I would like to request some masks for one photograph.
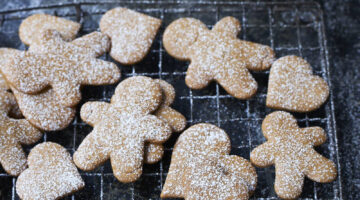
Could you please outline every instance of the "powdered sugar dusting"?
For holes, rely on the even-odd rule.
[[[254,95],[257,89],[257,83],[248,70],[264,70],[269,68],[274,58],[274,52],[270,47],[237,39],[237,35],[240,30],[240,24],[238,20],[232,17],[225,17],[217,23],[211,31],[207,29],[205,25],[198,20],[190,18],[181,18],[171,23],[165,31],[163,40],[164,46],[168,53],[179,59],[190,60],[191,62],[186,75],[186,84],[193,89],[201,89],[208,85],[210,81],[215,80],[229,93],[235,97],[241,99],[249,98]]]
[[[100,28],[102,32],[106,34],[111,38],[112,46],[110,54],[112,58],[123,64],[127,64],[127,65],[136,63],[142,60],[145,56],[149,50],[157,32],[161,24],[161,20],[144,14],[140,13],[124,8],[119,7],[113,9],[106,12],[101,19],[100,24]]]
[[[25,200],[36,199],[42,199],[47,200],[58,199],[79,190],[83,188],[85,184],[72,161],[70,154],[66,150],[65,148],[55,143],[50,142],[46,142],[38,145],[31,150],[28,158],[29,168],[22,173],[19,177],[16,184],[16,190],[21,199]]]
[[[311,66],[302,58],[295,56],[285,56],[274,62],[270,72],[268,90],[266,104],[269,107],[277,109],[281,109],[298,112],[306,112],[314,110],[320,107],[326,100],[329,94],[329,88],[326,82],[321,78],[312,74]]]
[[[145,142],[160,144],[164,142],[170,137],[171,129],[169,125],[150,113],[158,108],[162,97],[160,86],[150,78],[138,76],[129,78],[120,83],[117,87],[114,95],[111,100],[111,103],[99,102],[89,102],[83,105],[81,109],[81,118],[90,125],[94,126],[94,130],[85,138],[74,155],[74,160],[77,166],[84,170],[92,170],[110,158],[115,177],[122,182],[132,182],[138,179],[142,172],[142,166],[144,158],[144,148]]]
[[[301,194],[305,175],[311,179],[318,182],[332,182],[336,177],[336,169],[334,163],[317,153],[313,148],[313,146],[321,145],[327,139],[323,129],[319,127],[299,128],[294,117],[288,113],[279,111],[269,114],[264,120],[262,126],[264,136],[266,137],[268,141],[254,149],[251,153],[251,162],[257,166],[262,167],[266,167],[270,165],[275,165],[276,170],[275,185],[275,190],[279,197],[287,199],[292,199],[296,198]]]
[[[255,170],[247,160],[237,156],[228,155],[230,151],[230,140],[226,133],[222,130],[211,124],[197,124],[186,130],[179,138],[174,148],[170,167],[161,196],[163,198],[176,197],[174,198],[197,199],[248,199],[251,193],[255,190],[257,179]]]

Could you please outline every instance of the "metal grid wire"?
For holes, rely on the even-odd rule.
[[[183,113],[188,120],[188,126],[201,122],[207,122],[215,124],[224,129],[231,136],[232,146],[232,153],[248,159],[251,150],[265,141],[261,131],[261,122],[266,115],[273,111],[265,106],[268,76],[269,71],[252,73],[259,84],[259,88],[256,96],[249,100],[238,100],[230,96],[217,84],[213,83],[205,89],[197,91],[186,88],[184,80],[188,63],[175,60],[164,51],[161,40],[164,29],[172,21],[181,17],[194,17],[211,26],[224,16],[234,16],[241,21],[242,28],[239,38],[269,45],[275,49],[277,57],[292,54],[301,56],[308,60],[314,69],[314,73],[321,76],[331,85],[329,78],[329,64],[325,38],[322,11],[319,5],[315,3],[277,2],[243,2],[221,1],[203,1],[195,3],[185,3],[180,1],[175,3],[144,1],[129,1],[118,3],[111,1],[101,1],[95,0],[78,3],[66,3],[50,5],[39,7],[26,7],[14,10],[0,11],[0,45],[22,49],[27,49],[20,41],[17,35],[18,26],[24,18],[32,14],[41,12],[71,19],[82,23],[81,35],[98,30],[98,23],[101,17],[107,10],[119,6],[127,7],[159,18],[163,20],[163,24],[148,56],[140,63],[130,67],[122,66],[118,64],[122,71],[122,79],[136,75],[144,75],[165,80],[174,85],[177,93],[177,97],[173,107]],[[166,149],[163,160],[157,164],[144,166],[144,172],[140,180],[130,184],[122,184],[113,177],[109,162],[92,172],[80,172],[86,184],[85,188],[66,199],[158,199],[169,167],[172,148],[179,134],[173,134],[172,138],[165,145]],[[327,143],[317,149],[320,153],[334,161],[337,165],[339,173],[336,181],[328,184],[318,184],[306,179],[301,199],[342,199],[340,168],[332,92],[330,90],[330,98],[319,110],[306,114],[294,114],[302,127],[315,125],[323,127],[328,135]],[[77,116],[72,124],[67,129],[54,133],[45,133],[43,140],[57,142],[64,146],[73,154],[83,139],[92,129]],[[273,188],[274,176],[274,167],[262,169],[257,169],[258,177],[258,185],[253,199],[277,199]],[[81,104],[90,100],[99,100],[108,101],[113,93],[115,86],[83,87],[83,99]],[[0,174],[0,198],[5,199],[19,199],[16,194],[15,187],[16,178],[10,177],[1,169]],[[102,58],[112,61],[108,55]],[[33,146],[28,146],[27,151]]]

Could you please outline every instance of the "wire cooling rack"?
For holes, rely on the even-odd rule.
[[[15,9],[0,10],[0,46],[27,49],[18,38],[18,27],[22,20],[33,13],[46,13],[78,21],[82,24],[81,35],[98,30],[98,23],[101,17],[107,10],[119,6],[127,7],[159,18],[163,20],[162,27],[147,57],[141,63],[128,67],[118,64],[122,71],[122,79],[136,75],[144,75],[165,80],[171,83],[176,89],[177,96],[173,107],[183,113],[188,120],[188,126],[201,122],[207,122],[215,124],[224,129],[231,136],[232,148],[232,153],[248,159],[251,150],[265,141],[261,131],[261,124],[264,117],[273,111],[265,106],[268,77],[268,71],[252,73],[259,84],[259,88],[256,96],[249,100],[238,100],[230,96],[217,84],[213,83],[205,89],[199,91],[189,90],[184,81],[188,63],[175,60],[164,51],[161,40],[164,29],[172,21],[181,17],[193,17],[199,19],[211,27],[220,19],[225,16],[234,16],[240,20],[242,29],[239,38],[269,45],[275,49],[277,57],[292,54],[302,56],[310,62],[316,74],[324,78],[331,85],[329,78],[329,65],[324,30],[322,10],[317,3],[277,2],[243,2],[221,1],[205,1],[190,3],[179,1],[174,3],[145,1],[129,1],[121,2],[93,0],[75,3],[70,2],[49,4],[35,7],[27,6]],[[158,199],[168,171],[172,148],[179,134],[173,134],[172,138],[166,144],[165,154],[162,161],[153,165],[145,165],[142,177],[134,183],[128,184],[122,184],[114,178],[109,162],[92,172],[80,172],[86,184],[85,189],[65,199]],[[327,143],[317,149],[320,153],[334,161],[337,165],[339,174],[336,181],[326,184],[318,184],[306,179],[301,199],[342,199],[342,194],[340,169],[332,93],[330,90],[330,98],[321,108],[314,112],[306,114],[295,114],[301,127],[310,126],[320,126],[326,130],[328,137]],[[54,133],[45,133],[43,140],[56,142],[64,146],[73,154],[83,139],[92,129],[77,116],[72,124],[64,130]],[[257,199],[277,199],[273,188],[274,176],[274,167],[262,169],[257,169],[258,177],[258,185],[255,193],[252,198]],[[115,86],[101,86],[82,88],[83,98],[82,103],[91,100],[98,100],[109,101],[114,91]],[[1,168],[0,173],[0,199],[18,199],[15,189],[16,178],[10,177]],[[102,58],[112,61],[108,55]],[[32,145],[25,149],[30,150]]]

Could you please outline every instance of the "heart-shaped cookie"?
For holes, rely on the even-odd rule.
[[[266,104],[270,108],[286,110],[296,112],[309,112],[317,109],[327,100],[329,93],[329,88],[325,80],[320,77],[313,74],[310,64],[300,57],[294,56],[285,56],[275,61],[272,66],[270,72]]]
[[[72,160],[71,155],[67,152],[65,148],[58,144],[50,142],[45,142],[38,145],[32,149],[28,157],[28,162],[29,168],[24,171],[18,178],[16,185],[16,190],[21,199],[24,200],[42,199],[43,200],[58,199],[81,189],[84,187],[84,183],[77,169]]]

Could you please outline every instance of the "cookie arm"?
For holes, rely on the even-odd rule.
[[[174,109],[171,109],[173,108],[166,106],[162,106],[164,107],[160,107],[154,114],[159,118],[170,125],[171,129],[175,132],[179,132],[183,130],[185,128],[186,124],[186,118],[180,113]]]
[[[266,167],[271,165],[274,164],[274,157],[273,152],[274,150],[271,144],[272,143],[266,142],[257,147],[252,151],[250,155],[250,159],[253,164],[258,167]]]
[[[27,120],[23,119],[18,120],[12,119],[12,121],[15,125],[14,124],[15,130],[15,134],[17,134],[18,141],[22,144],[24,144],[28,145],[34,143],[40,139],[42,135],[41,131],[40,131],[30,124]]]
[[[76,82],[78,81],[70,80],[63,80],[59,81],[53,81],[52,85],[54,90],[56,94],[59,99],[59,102],[63,105],[68,107],[72,107],[76,105],[81,99],[80,83]]]
[[[226,36],[234,38],[236,38],[241,28],[240,23],[236,18],[232,17],[225,17],[218,21],[212,29],[212,31],[214,31],[222,35],[222,36]]]
[[[169,125],[165,123],[154,115],[148,115],[144,117],[143,117],[139,123],[142,125],[138,127],[138,134],[142,134],[145,141],[156,143],[162,143],[164,142],[170,137],[171,133],[171,129]]]
[[[326,135],[324,130],[320,127],[309,127],[307,128],[302,128],[301,130],[303,134],[305,134],[308,140],[308,141],[312,142],[314,146],[317,146],[323,144],[326,140]]]
[[[0,162],[4,169],[7,173],[13,176],[18,176],[22,171],[26,169],[26,157],[24,152],[20,144],[11,143],[13,144],[3,145],[2,145],[0,149],[1,150],[0,157]]]
[[[162,144],[148,143],[145,144],[144,157],[144,162],[147,164],[153,164],[159,161],[160,161],[163,156],[164,152],[164,148]]]
[[[84,48],[84,51],[88,51],[90,50],[94,52],[96,57],[98,57],[102,55],[108,51],[110,47],[110,39],[104,34],[100,32],[93,32],[91,33],[76,39],[71,42],[73,44],[80,47]]]
[[[84,85],[96,85],[113,84],[117,82],[120,78],[120,69],[113,63],[106,61],[94,58],[86,62],[81,65],[79,73],[81,78],[81,83]]]
[[[215,78],[222,87],[230,94],[235,97],[239,99],[246,99],[252,97],[256,92],[258,87],[257,83],[250,73],[245,67],[243,63],[240,61],[229,61],[226,63],[224,63],[224,67],[218,70],[218,72],[215,77]]]
[[[101,121],[103,114],[107,112],[110,108],[111,105],[109,103],[103,102],[87,102],[81,107],[80,114],[81,119],[90,125],[93,126],[99,122]]]
[[[309,157],[307,158],[310,158],[309,164],[307,165],[305,174],[308,177],[312,180],[317,182],[326,183],[330,182],[336,179],[337,173],[337,171],[334,162],[324,157],[318,153],[313,149],[309,152]]]

